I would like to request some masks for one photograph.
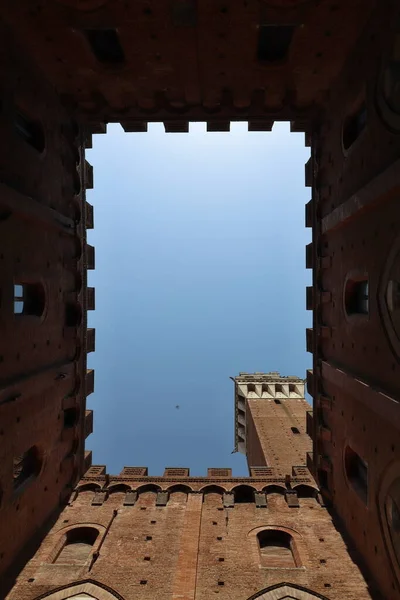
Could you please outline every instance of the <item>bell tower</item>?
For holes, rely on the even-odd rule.
[[[246,373],[241,373],[233,379],[235,384],[235,449],[246,455],[249,468],[253,466],[267,466],[280,468],[290,473],[292,466],[306,465],[306,452],[311,451],[311,441],[306,431],[306,412],[312,409],[304,397],[304,380],[294,376],[282,376],[277,372],[261,373],[257,372],[252,374]]]

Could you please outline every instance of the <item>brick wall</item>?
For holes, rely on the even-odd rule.
[[[101,506],[92,506],[95,489],[88,489],[88,479],[82,480],[80,493],[65,509],[36,554],[23,570],[8,600],[27,600],[73,582],[89,579],[107,586],[125,598],[172,598],[208,598],[215,593],[234,599],[246,599],[258,591],[283,582],[296,584],[333,599],[371,598],[370,593],[340,534],[334,526],[327,510],[320,505],[314,497],[299,498],[299,508],[290,508],[284,495],[273,491],[267,494],[268,508],[257,508],[254,502],[235,504],[234,508],[224,508],[222,490],[237,486],[237,481],[226,480],[218,481],[222,488],[210,488],[212,479],[196,480],[189,478],[183,482],[189,487],[186,493],[159,478],[160,487],[171,489],[167,506],[156,506],[156,490],[150,491],[147,482],[153,478],[124,481],[120,477],[118,487],[110,488],[110,495]],[[84,524],[98,528],[100,538],[95,541],[99,556],[95,562],[89,557],[85,565],[78,567],[53,563],[63,535],[72,527]],[[256,534],[266,527],[291,533],[297,567],[289,569],[261,567]],[[138,501],[132,506],[123,506],[126,491],[121,485],[138,489]],[[262,490],[263,482],[253,478],[239,480],[246,484]],[[199,493],[196,489],[203,489],[205,493]]]
[[[350,55],[340,76],[328,94],[326,110],[322,116],[321,128],[315,130],[309,181],[314,187],[308,222],[313,225],[313,244],[307,251],[308,266],[313,268],[313,290],[309,290],[309,307],[314,310],[313,330],[307,333],[307,348],[314,352],[313,375],[309,377],[309,390],[314,397],[313,440],[313,468],[325,495],[341,518],[343,530],[349,533],[385,596],[394,600],[400,597],[400,573],[389,532],[388,517],[385,506],[387,487],[400,476],[399,417],[400,330],[398,324],[398,300],[390,293],[389,282],[399,282],[400,255],[398,195],[400,186],[398,158],[400,149],[400,128],[394,100],[393,65],[399,58],[399,8],[393,3],[380,3],[364,32]],[[351,315],[346,298],[347,281],[365,277],[368,282],[368,311]],[[364,463],[366,499],[362,500],[352,484],[347,459],[349,447]]]
[[[311,450],[311,441],[306,432],[306,412],[310,409],[310,405],[303,399],[289,399],[279,399],[279,404],[270,399],[255,400],[247,399],[246,404],[246,420],[250,425],[246,433],[247,447],[247,457],[249,466],[264,465],[276,467],[282,474],[290,473],[293,465],[306,465],[306,453]],[[293,433],[292,428],[299,431],[299,433]]]
[[[85,291],[86,287],[85,209],[81,178],[83,155],[78,127],[62,107],[52,87],[44,82],[40,74],[26,59],[22,60],[11,34],[1,26],[1,41],[4,57],[1,84],[2,109],[0,113],[1,148],[0,153],[0,299],[0,518],[2,534],[0,541],[0,576],[7,571],[12,577],[12,568],[21,568],[25,559],[21,554],[71,490],[82,472],[84,438],[86,349]],[[13,461],[34,446],[40,463],[33,476],[17,489],[13,480]],[[15,304],[15,297],[21,294],[21,300]]]

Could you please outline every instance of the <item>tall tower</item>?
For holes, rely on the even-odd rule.
[[[235,449],[246,455],[249,468],[256,466],[271,466],[290,473],[293,466],[305,465],[307,452],[311,451],[312,446],[311,441],[306,431],[306,414],[311,408],[304,397],[304,380],[293,376],[282,377],[278,372],[262,373],[241,373],[234,379],[235,385]]]

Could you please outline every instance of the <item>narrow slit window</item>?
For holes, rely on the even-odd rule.
[[[90,45],[92,52],[98,61],[105,64],[119,64],[125,61],[124,53],[121,45],[117,31],[114,29],[90,29],[83,31]]]
[[[295,25],[260,25],[259,27],[257,49],[257,60],[260,62],[273,62],[282,61],[287,58],[295,29]]]

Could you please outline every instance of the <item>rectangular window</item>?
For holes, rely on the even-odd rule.
[[[287,57],[295,29],[295,25],[266,25],[264,24],[259,26],[257,49],[257,59],[261,62],[273,62],[285,60]]]
[[[14,287],[14,314],[21,314],[23,313],[24,305],[24,299],[23,286],[20,284],[15,284]]]
[[[91,29],[89,30],[85,30],[85,35],[97,60],[102,63],[109,63],[116,64],[124,62],[125,59],[123,50],[119,40],[118,32],[114,29]]]

